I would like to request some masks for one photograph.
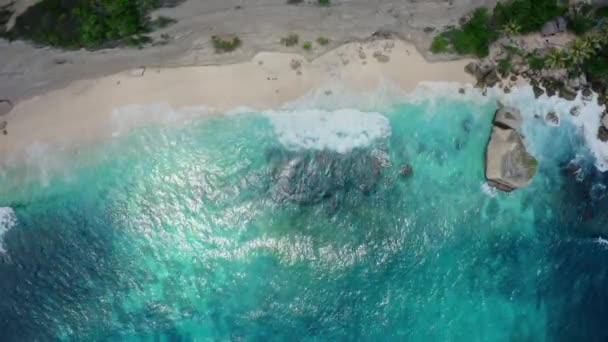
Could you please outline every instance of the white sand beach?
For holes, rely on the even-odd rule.
[[[243,106],[258,110],[274,109],[328,83],[338,83],[353,91],[373,90],[383,80],[391,81],[405,91],[411,91],[422,81],[447,81],[470,83],[474,80],[463,71],[469,60],[429,63],[417,50],[414,45],[397,39],[381,39],[345,44],[311,61],[301,54],[266,52],[258,53],[251,61],[228,65],[167,68],[140,68],[107,76],[77,81],[66,87],[20,101],[3,120],[7,121],[7,135],[0,137],[0,158],[5,160],[10,156],[23,151],[34,144],[58,144],[62,146],[93,141],[113,136],[111,121],[127,106],[165,103],[173,108],[194,107],[206,107],[195,115],[206,115],[225,112]],[[131,126],[154,122],[153,117],[140,116]]]

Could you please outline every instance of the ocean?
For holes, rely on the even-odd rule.
[[[515,88],[509,95],[491,91],[485,96],[470,87],[463,96],[454,84],[436,84],[408,95],[382,90],[361,97],[319,91],[276,111],[258,112],[242,108],[226,115],[195,119],[161,105],[141,106],[122,111],[116,122],[150,112],[168,112],[165,124],[116,131],[114,138],[71,150],[38,143],[0,174],[0,340],[5,341],[568,341],[608,341],[608,239],[608,200],[607,147],[595,139],[601,109],[592,98],[572,102],[544,96],[535,100],[530,88]],[[525,119],[523,132],[528,150],[540,161],[538,172],[530,186],[508,194],[495,191],[484,182],[484,154],[498,100],[521,109]],[[558,128],[548,125],[542,117],[551,110],[561,116]]]

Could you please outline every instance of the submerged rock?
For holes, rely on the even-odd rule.
[[[560,119],[556,112],[550,112],[545,115],[545,122],[550,126],[556,127],[560,125]]]
[[[488,184],[501,190],[509,192],[515,189],[527,186],[531,181],[536,172],[538,163],[535,158],[526,151],[522,136],[517,131],[521,126],[523,120],[520,112],[513,108],[506,107],[497,111],[492,131],[486,152],[486,169],[485,171]]]
[[[382,153],[378,150],[355,150],[344,154],[332,151],[287,151],[280,149],[272,149],[267,152],[270,176],[273,184],[272,189],[273,199],[278,202],[288,201],[303,204],[313,204],[332,197],[338,193],[354,190],[366,195],[372,192],[376,187],[381,177],[382,169],[390,166],[387,153]]]
[[[400,167],[399,172],[400,176],[407,178],[411,177],[413,174],[413,168],[408,164],[407,164]]]

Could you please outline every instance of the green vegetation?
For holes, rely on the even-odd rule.
[[[522,30],[521,26],[514,21],[510,21],[508,22],[502,26],[501,33],[506,36],[509,37],[517,36],[517,35],[521,34],[521,30]]]
[[[460,54],[473,55],[484,57],[488,55],[490,45],[499,38],[500,33],[510,37],[540,30],[545,22],[559,15],[564,14],[566,9],[558,6],[556,0],[513,0],[505,2],[498,3],[491,15],[486,8],[477,8],[469,18],[463,18],[460,28],[451,29],[435,37],[430,50],[435,53],[453,51]]]
[[[567,66],[568,58],[564,52],[555,48],[553,48],[546,52],[544,64],[551,69],[562,69]]]
[[[6,29],[6,25],[12,15],[12,12],[8,10],[8,6],[4,6],[6,7],[0,7],[0,33],[3,33]]]
[[[144,35],[156,27],[163,27],[174,21],[170,18],[160,17],[154,22],[149,19],[149,12],[163,5],[162,0],[43,0],[28,9],[21,15],[17,19],[14,27],[8,32],[3,35],[10,39],[25,39],[41,44],[65,48],[79,48],[84,47],[90,49],[108,47],[127,44],[141,44],[151,40]]]
[[[328,38],[321,36],[316,39],[318,40],[316,40],[319,45],[324,46],[328,44],[329,44],[330,40]]]
[[[211,38],[213,45],[217,53],[225,52],[229,52],[234,50],[241,45],[241,41],[239,37],[235,35],[231,35],[219,36],[214,35]]]
[[[542,70],[545,66],[545,59],[539,56],[535,53],[531,53],[526,56],[526,60],[531,70],[538,70],[536,71]]]
[[[304,50],[310,51],[312,48],[312,43],[309,41],[305,41],[302,46]]]
[[[286,37],[281,38],[280,43],[288,47],[294,46],[298,44],[299,42],[299,36],[296,34],[290,34]]]
[[[431,52],[436,54],[440,53],[444,53],[449,51],[449,41],[444,36],[440,35],[439,35],[434,38],[430,48]]]
[[[329,6],[330,4],[330,0],[318,0],[318,5],[323,6]]]
[[[444,35],[452,44],[454,51],[460,54],[473,54],[482,57],[489,55],[489,45],[498,38],[498,34],[492,25],[487,8],[478,8],[466,22],[462,25],[461,29],[456,29],[446,32]]]
[[[522,34],[528,33],[540,30],[546,22],[558,16],[565,14],[567,8],[559,7],[556,0],[510,0],[512,1],[499,2],[494,9],[492,21],[495,27],[502,27],[507,24],[513,23],[519,26]]]
[[[513,66],[511,62],[511,59],[507,57],[500,60],[499,61],[497,68],[498,72],[500,73],[502,77],[505,77],[510,74],[513,68]]]

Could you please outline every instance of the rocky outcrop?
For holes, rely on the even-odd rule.
[[[486,169],[485,171],[488,184],[500,190],[508,192],[528,185],[535,174],[538,163],[535,158],[526,151],[522,136],[518,131],[522,127],[523,119],[521,114],[517,109],[506,107],[498,110],[495,117],[494,124],[486,152]]]
[[[498,73],[496,65],[490,60],[481,60],[479,61],[475,61],[470,63],[465,66],[465,72],[475,77],[478,87],[492,87],[500,82],[500,77]]]
[[[605,114],[602,119],[598,130],[598,134],[597,136],[600,141],[604,142],[608,142],[608,114]]]

